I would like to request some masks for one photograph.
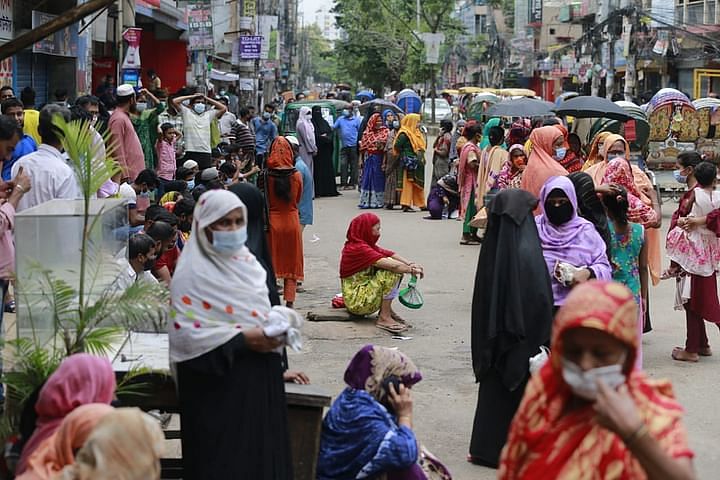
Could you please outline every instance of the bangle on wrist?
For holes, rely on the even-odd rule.
[[[643,422],[631,435],[623,440],[625,444],[628,449],[632,448],[632,446],[649,433],[647,426]]]

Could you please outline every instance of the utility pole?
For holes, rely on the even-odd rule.
[[[626,101],[633,101],[635,94],[637,83],[637,49],[638,41],[632,42],[632,29],[637,34],[640,26],[638,10],[642,5],[636,0],[631,13],[627,21],[624,21],[623,30],[623,37],[626,42],[630,42],[626,57],[627,61],[626,69],[624,95]],[[629,35],[629,41],[625,38]]]

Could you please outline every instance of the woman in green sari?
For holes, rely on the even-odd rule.
[[[419,114],[408,114],[402,120],[400,129],[397,134],[394,146],[394,150],[399,160],[399,166],[402,170],[402,176],[397,179],[402,182],[400,202],[404,212],[413,211],[413,205],[421,209],[426,207],[424,191],[425,158],[426,142],[425,137],[419,128],[421,118]]]

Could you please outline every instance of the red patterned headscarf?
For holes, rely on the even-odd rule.
[[[380,113],[374,113],[370,118],[366,129],[362,137],[360,144],[360,150],[370,152],[379,151],[383,151],[387,142],[389,130],[383,124]],[[379,143],[383,146],[379,149],[375,146]]]
[[[616,158],[608,162],[602,184],[617,184],[622,186],[627,190],[629,207],[628,212],[628,219],[633,222],[642,224],[646,226],[654,224],[657,220],[657,212],[650,206],[644,203],[640,198],[640,194],[636,186],[632,170],[628,160],[621,158]]]
[[[562,378],[563,337],[567,331],[577,328],[589,328],[603,332],[626,344],[629,349],[629,362],[633,364],[639,339],[637,332],[637,307],[631,291],[617,282],[591,281],[574,288],[554,320],[551,359],[531,378],[512,424],[507,443],[502,453],[499,479],[571,478],[578,479],[610,478],[631,480],[647,478],[643,468],[618,436],[598,424],[592,403],[572,410],[566,408],[572,394]],[[681,420],[683,409],[675,399],[670,383],[662,380],[649,380],[640,370],[631,370],[626,382],[629,391],[650,434],[672,458],[693,457],[693,452],[689,449],[686,432]]]

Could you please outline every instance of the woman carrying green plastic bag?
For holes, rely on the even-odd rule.
[[[380,218],[371,213],[363,213],[352,220],[347,232],[347,239],[343,248],[340,265],[340,273],[343,297],[347,310],[352,314],[362,316],[369,315],[379,311],[376,327],[394,335],[404,332],[409,327],[406,321],[394,312],[391,305],[393,300],[398,297],[402,275],[407,273],[420,278],[424,275],[423,267],[377,245],[380,235]]]

